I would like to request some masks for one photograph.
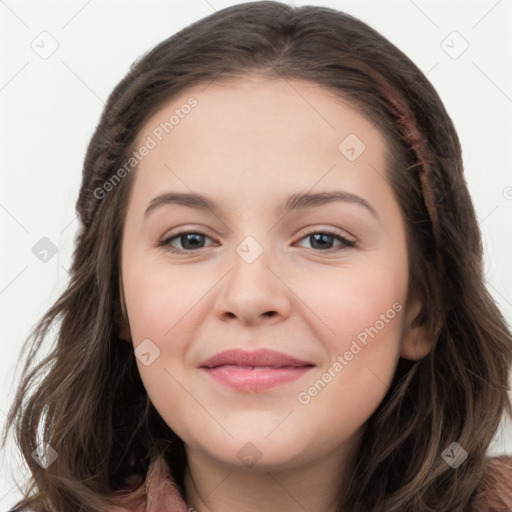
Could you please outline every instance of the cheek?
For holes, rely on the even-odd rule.
[[[391,264],[387,264],[383,259],[376,263],[365,262],[346,268],[331,268],[321,273],[317,272],[313,278],[306,273],[295,283],[294,291],[302,298],[310,310],[314,311],[318,318],[315,323],[324,326],[316,334],[327,342],[330,352],[343,352],[350,348],[351,340],[358,339],[364,344],[366,339],[382,340],[381,344],[389,343],[398,344],[402,321],[401,312],[406,301],[408,280],[407,259],[396,253]]]
[[[135,345],[145,338],[153,339],[159,346],[171,338],[175,340],[171,346],[176,347],[182,337],[176,337],[176,331],[186,332],[186,327],[190,321],[190,314],[197,303],[208,291],[211,286],[211,278],[198,272],[193,273],[178,266],[172,268],[165,264],[146,262],[142,266],[143,258],[127,260],[124,274],[124,288],[132,338]]]
[[[192,272],[179,266],[171,267],[160,262],[149,262],[141,255],[128,257],[124,260],[123,283],[132,341],[137,356],[137,346],[145,346],[144,353],[150,352],[149,360],[137,357],[136,362],[146,390],[157,410],[166,418],[173,409],[179,408],[190,402],[190,397],[180,384],[186,381],[187,368],[185,367],[187,351],[197,331],[200,320],[197,315],[206,300],[208,292],[216,282],[210,273]]]
[[[195,305],[211,286],[208,281],[202,280],[203,291],[199,281],[195,287],[189,278],[184,279],[184,272],[174,271],[155,265],[147,265],[145,270],[137,269],[136,265],[126,272],[124,288],[132,338],[139,373],[147,393],[158,412],[171,428],[180,432],[186,429],[187,422],[194,421],[201,423],[204,419],[201,410],[190,406],[191,397],[187,390],[186,370],[184,363],[190,340],[198,322],[192,313]],[[137,356],[137,347],[146,344],[143,352],[150,353],[149,361]]]
[[[380,264],[364,264],[346,271],[331,274],[329,279],[317,284],[324,292],[317,295],[318,304],[323,303],[322,320],[334,332],[322,338],[329,355],[328,361],[300,391],[296,398],[305,411],[304,418],[314,415],[317,421],[332,426],[333,437],[339,427],[348,432],[354,430],[368,419],[382,401],[392,381],[398,360],[403,329],[408,277],[406,253],[405,249],[380,260]]]

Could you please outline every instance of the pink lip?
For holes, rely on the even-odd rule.
[[[251,352],[244,351],[240,349],[232,349],[217,354],[201,363],[199,367],[215,380],[223,384],[242,391],[262,391],[299,378],[305,373],[315,366],[313,363],[295,358],[282,353],[267,349],[261,349]]]

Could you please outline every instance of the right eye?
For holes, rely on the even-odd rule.
[[[178,253],[194,252],[195,250],[203,248],[200,244],[204,243],[204,238],[211,238],[205,234],[199,231],[181,231],[183,232],[174,233],[157,244],[161,247],[163,247],[171,252]],[[183,248],[177,248],[172,244],[176,241],[181,244]]]

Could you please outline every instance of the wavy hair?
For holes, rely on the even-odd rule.
[[[471,511],[486,465],[486,453],[505,413],[512,417],[508,386],[512,357],[512,335],[485,285],[480,231],[464,177],[460,143],[453,124],[433,86],[417,66],[393,44],[360,20],[337,10],[314,6],[294,7],[271,1],[244,3],[218,11],[171,36],[137,60],[111,94],[87,149],[76,210],[80,224],[67,288],[39,322],[24,345],[22,375],[9,416],[3,443],[11,429],[32,474],[24,495],[14,510],[42,512],[78,510],[96,512],[111,504],[131,473],[147,474],[164,457],[182,491],[186,459],[183,443],[153,408],[139,376],[132,347],[121,339],[120,240],[135,169],[101,200],[97,192],[131,156],[137,136],[147,119],[172,97],[192,86],[254,74],[273,79],[299,79],[323,86],[352,105],[378,127],[388,142],[387,176],[406,221],[409,258],[409,297],[420,297],[423,308],[416,321],[426,327],[434,343],[429,354],[419,361],[400,360],[392,383],[383,401],[365,424],[359,456],[347,489],[339,489],[339,510],[385,512]],[[45,470],[30,456],[42,438],[58,452],[58,458]],[[451,468],[440,455],[455,440],[470,454],[459,468]],[[53,327],[56,334],[50,353],[41,361],[34,363]]]

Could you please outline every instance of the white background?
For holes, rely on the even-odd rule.
[[[1,358],[0,365],[0,428],[3,424],[14,391],[15,365],[19,350],[30,329],[65,287],[77,224],[74,212],[80,182],[83,157],[107,96],[123,77],[134,60],[153,46],[192,22],[237,2],[225,0],[150,1],[76,0],[61,2],[5,0],[0,3],[1,62],[0,89],[1,122],[0,255]],[[405,52],[424,72],[437,90],[454,122],[461,141],[468,185],[473,198],[484,240],[486,276],[490,290],[510,325],[512,316],[512,178],[510,148],[512,141],[512,0],[453,1],[399,0],[382,2],[331,0],[303,2],[296,0],[293,5],[321,5],[340,9],[365,21]],[[7,510],[18,498],[14,483],[23,476],[13,446],[2,453],[0,481],[0,510]],[[58,248],[57,254],[45,264],[32,253],[32,247],[43,237],[48,237]],[[505,424],[492,445],[491,454],[512,453],[512,428]],[[45,30],[58,42],[58,50],[44,60],[32,48],[46,37],[46,49],[51,44],[48,36],[39,36]],[[446,53],[446,45],[453,46],[452,53],[462,49],[463,41],[452,31],[457,31],[470,45],[456,60]]]

